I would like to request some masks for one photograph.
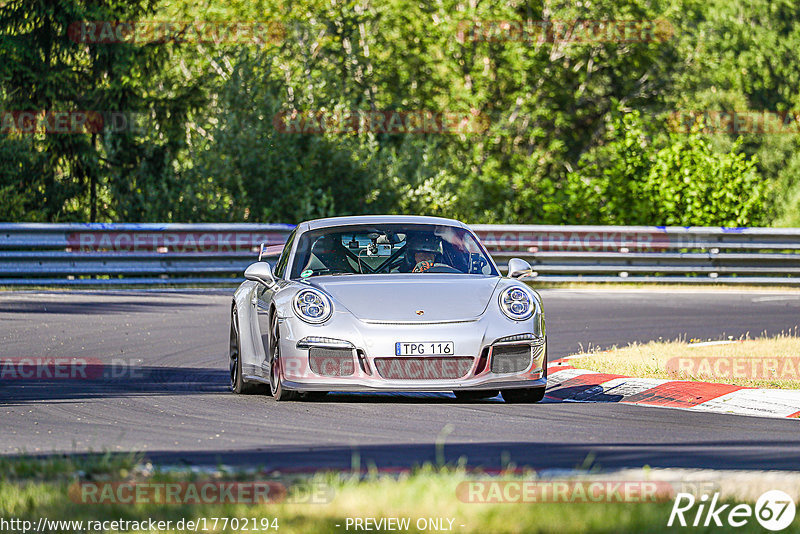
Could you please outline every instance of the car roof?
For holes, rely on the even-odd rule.
[[[299,226],[301,231],[305,231],[331,227],[354,225],[385,224],[430,224],[468,228],[466,224],[456,220],[444,218],[428,216],[392,215],[367,215],[363,216],[353,216],[335,217],[312,220],[303,222]]]

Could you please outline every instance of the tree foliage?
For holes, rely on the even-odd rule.
[[[0,135],[0,218],[9,220],[208,221],[296,222],[305,218],[354,213],[424,213],[457,217],[469,222],[723,225],[800,224],[800,157],[796,156],[798,136],[717,133],[707,129],[678,132],[668,118],[677,110],[750,110],[780,112],[797,109],[799,77],[795,52],[800,44],[800,9],[790,0],[730,3],[725,0],[602,0],[592,3],[334,0],[168,1],[11,0],[0,7],[0,99],[3,109],[97,109],[136,112],[144,128],[91,135]],[[284,31],[267,42],[76,43],[66,35],[69,24],[81,20],[268,21]],[[274,117],[319,110],[327,112],[398,110],[470,114],[485,118],[485,130],[463,133],[396,134],[376,132],[284,133],[276,125]],[[510,38],[480,33],[496,21],[659,21],[644,39],[605,38]],[[579,33],[580,23],[566,28]]]
[[[763,183],[756,168],[757,159],[747,157],[741,150],[742,141],[738,139],[727,153],[716,153],[709,142],[699,133],[700,125],[687,135],[672,133],[660,136],[649,130],[638,111],[623,112],[617,111],[612,116],[603,144],[582,158],[578,170],[568,176],[568,198],[564,205],[573,219],[588,224],[623,224],[645,225],[657,221],[664,225],[691,226],[743,226],[762,223],[765,215]]]

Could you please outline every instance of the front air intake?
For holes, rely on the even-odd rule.
[[[378,358],[374,360],[376,368],[381,377],[387,379],[410,380],[430,380],[455,379],[464,377],[473,366],[474,358],[470,357],[444,357],[396,358]]]
[[[353,375],[355,371],[354,352],[352,349],[340,349],[317,347],[313,347],[309,349],[309,364],[312,371],[317,374],[323,376],[349,376]]]
[[[531,347],[528,343],[523,345],[518,345],[496,346],[492,348],[491,363],[491,371],[498,374],[507,373],[517,373],[525,371],[531,364]]]

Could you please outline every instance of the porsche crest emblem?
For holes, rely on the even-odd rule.
[[[418,310],[417,309],[416,314],[419,316],[424,315],[424,310]]]

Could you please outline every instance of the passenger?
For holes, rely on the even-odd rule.
[[[335,234],[331,234],[322,236],[316,240],[311,250],[312,255],[305,269],[317,271],[323,270],[333,273],[350,273],[354,272],[352,267],[347,257],[347,249],[342,245],[340,236]]]

